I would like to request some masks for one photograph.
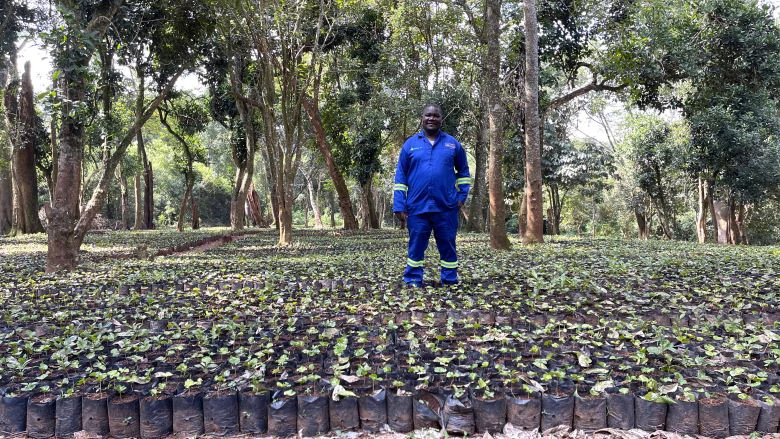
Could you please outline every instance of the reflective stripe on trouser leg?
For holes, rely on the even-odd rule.
[[[407,219],[407,227],[409,234],[409,238],[407,258],[407,264],[403,276],[404,283],[423,283],[423,269],[424,255],[429,241],[432,228],[432,224],[429,219],[429,214],[423,214],[421,215],[409,215]]]
[[[441,261],[441,267],[440,278],[443,283],[454,283],[458,281],[458,275],[457,271],[458,263],[456,249],[456,239],[458,223],[458,209],[453,209],[452,211],[440,212],[433,214],[433,233],[435,238]]]

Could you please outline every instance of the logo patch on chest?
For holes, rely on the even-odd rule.
[[[450,149],[454,149],[456,148],[456,144],[454,143],[445,143],[444,145],[445,147]]]

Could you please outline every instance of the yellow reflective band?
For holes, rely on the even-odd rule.
[[[450,262],[441,260],[443,261],[440,262],[442,267],[447,268],[457,268],[458,266],[458,262],[456,261]]]
[[[415,261],[410,259],[407,259],[407,265],[409,265],[411,267],[423,267],[424,263],[424,261],[423,260],[419,261]]]
[[[473,180],[473,179],[469,177],[466,177],[462,178],[458,178],[456,181],[455,185],[456,187],[462,184],[472,184]]]
[[[398,190],[406,192],[407,190],[408,192],[408,186],[403,184],[396,184],[398,183],[394,184],[394,190]]]

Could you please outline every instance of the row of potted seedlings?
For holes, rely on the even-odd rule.
[[[473,287],[469,285],[418,290],[358,281],[324,280],[279,281],[263,280],[205,280],[198,282],[179,281],[173,284],[161,282],[157,284],[110,287],[75,287],[60,289],[50,286],[4,293],[6,306],[0,313],[0,329],[52,321],[61,321],[88,316],[103,319],[117,318],[126,321],[145,321],[157,319],[209,319],[216,315],[237,314],[272,316],[287,315],[292,311],[302,316],[320,316],[325,309],[331,313],[352,314],[357,318],[384,321],[419,317],[433,313],[439,321],[446,317],[477,320],[488,324],[527,319],[537,322],[563,319],[578,322],[597,323],[599,319],[638,316],[665,326],[685,326],[729,320],[740,320],[771,325],[780,319],[780,311],[747,308],[739,310],[720,310],[702,305],[660,309],[655,306],[626,305],[618,298],[609,299],[608,294],[574,292],[568,301],[522,285],[512,291],[493,285]],[[59,303],[56,308],[47,303]]]
[[[474,411],[474,399],[506,400],[506,396],[531,396],[543,390],[542,403],[547,396],[565,400],[607,400],[605,393],[632,396],[635,426],[669,428],[667,415],[675,419],[677,409],[695,401],[699,419],[711,405],[720,407],[721,422],[740,418],[737,410],[744,407],[751,417],[731,424],[771,430],[776,399],[780,389],[776,372],[780,354],[770,343],[778,339],[777,330],[760,325],[731,323],[709,327],[667,328],[642,321],[605,321],[599,326],[558,320],[535,326],[487,325],[450,319],[438,325],[430,315],[427,320],[390,322],[385,326],[367,326],[348,317],[323,321],[292,316],[283,320],[173,322],[147,329],[141,324],[75,323],[61,327],[61,333],[42,340],[34,331],[21,329],[4,334],[0,348],[3,358],[1,426],[9,431],[27,428],[28,433],[51,432],[49,421],[46,428],[35,428],[37,407],[49,414],[59,406],[53,401],[81,394],[81,427],[89,429],[91,419],[117,436],[125,434],[109,423],[113,405],[138,407],[140,428],[142,402],[184,396],[205,415],[203,430],[212,432],[208,403],[197,402],[197,393],[207,400],[247,393],[267,394],[269,404],[287,408],[287,425],[308,419],[308,406],[301,398],[320,396],[318,407],[331,407],[328,398],[368,396],[384,389],[386,395],[410,396],[414,414],[423,411],[422,400],[436,417],[439,426],[455,431],[456,413]],[[99,413],[105,406],[105,421],[83,413],[91,411],[95,400]],[[320,427],[305,431],[321,431],[325,418],[319,411]],[[466,419],[473,417],[475,430],[480,414],[465,414]],[[174,398],[171,402],[171,423],[176,412]],[[645,421],[644,413],[655,413],[652,421]],[[574,425],[567,414],[562,425]],[[264,412],[271,426],[271,408]],[[700,419],[692,425],[709,425]],[[561,410],[568,414],[568,401]]]

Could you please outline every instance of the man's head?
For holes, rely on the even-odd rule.
[[[426,135],[432,137],[437,136],[441,128],[442,122],[442,111],[440,106],[435,104],[428,104],[423,108],[421,124]]]

